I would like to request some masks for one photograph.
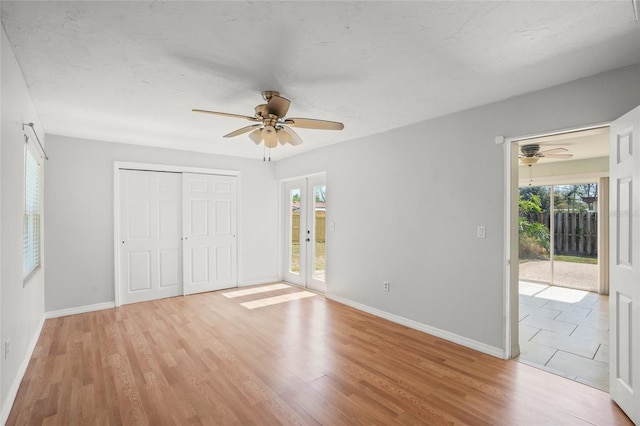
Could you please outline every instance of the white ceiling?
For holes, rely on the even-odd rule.
[[[250,123],[242,120],[191,113],[192,107],[252,115],[254,106],[262,102],[261,90],[277,90],[292,101],[289,116],[344,121],[343,132],[298,129],[305,143],[298,147],[279,147],[271,153],[275,160],[331,144],[372,134],[640,62],[640,25],[635,19],[631,0],[613,1],[559,1],[537,2],[503,1],[384,2],[226,2],[199,1],[65,2],[1,1],[2,20],[47,133],[262,159],[262,151],[244,135],[225,140],[220,136]]]

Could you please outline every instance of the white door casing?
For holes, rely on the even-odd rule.
[[[182,217],[181,174],[132,170],[120,170],[120,216],[119,243],[120,301],[125,304],[181,295],[183,290],[182,285],[182,272],[181,225]]]
[[[612,398],[636,424],[640,424],[640,224],[638,213],[640,206],[640,106],[611,123],[610,154],[610,202],[609,206],[610,228],[610,293],[609,297],[610,317],[610,393]]]
[[[182,185],[183,191],[183,256],[184,294],[190,294],[223,289],[237,286],[236,191],[236,177],[230,176],[184,173]]]

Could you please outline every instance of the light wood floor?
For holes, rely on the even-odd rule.
[[[355,310],[318,295],[248,310],[240,303],[300,291],[297,287],[232,298],[217,292],[129,305],[119,308],[47,320],[10,415],[8,424],[103,425],[170,425],[369,424],[405,424],[603,425],[632,424],[605,393],[517,362],[501,360]]]

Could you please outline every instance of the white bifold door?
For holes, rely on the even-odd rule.
[[[118,231],[119,265],[119,304],[125,304],[233,287],[237,286],[236,211],[236,177],[230,176],[132,170],[119,170],[119,227]]]
[[[609,297],[610,317],[610,393],[612,398],[621,407],[634,423],[640,425],[640,219],[638,215],[640,207],[640,108],[639,106],[611,124],[610,165],[610,293]]]

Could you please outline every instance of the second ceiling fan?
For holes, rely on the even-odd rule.
[[[279,143],[283,145],[288,144],[295,146],[300,145],[303,141],[291,127],[325,130],[342,130],[344,127],[343,123],[332,121],[304,118],[290,118],[286,117],[291,102],[276,91],[263,91],[262,95],[266,103],[257,105],[254,110],[254,116],[243,115],[198,109],[194,109],[191,111],[247,120],[255,123],[241,128],[225,135],[222,137],[228,138],[247,133],[250,139],[258,145],[263,142],[266,148],[275,148]]]

